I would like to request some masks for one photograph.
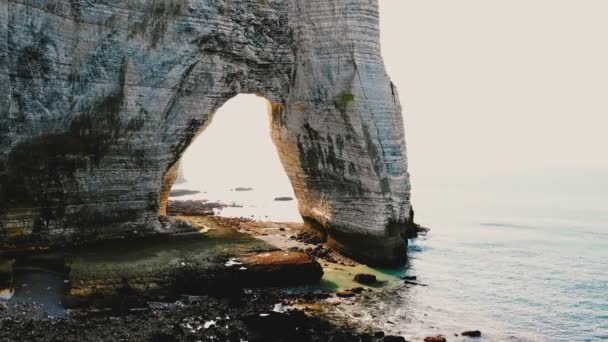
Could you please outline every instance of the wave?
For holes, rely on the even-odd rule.
[[[478,224],[481,226],[492,227],[509,228],[528,229],[532,229],[537,228],[537,227],[526,225],[507,223],[501,223],[487,222],[483,222]]]

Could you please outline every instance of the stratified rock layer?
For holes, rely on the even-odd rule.
[[[157,220],[176,175],[177,162],[194,137],[205,129],[220,106],[239,93],[255,93],[269,100],[272,123],[272,135],[284,167],[297,195],[302,216],[338,249],[365,262],[384,263],[403,261],[406,247],[400,235],[411,221],[410,190],[402,116],[396,89],[387,76],[380,53],[377,0],[150,0],[146,1],[100,0],[0,0],[0,241],[5,245],[57,244],[119,236],[134,231],[160,232],[168,229]]]

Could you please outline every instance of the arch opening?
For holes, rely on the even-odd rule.
[[[251,94],[241,94],[227,101],[213,116],[202,132],[192,140],[174,167],[168,171],[164,181],[162,191],[170,193],[166,203],[161,203],[161,215],[171,211],[171,203],[178,201],[206,201],[223,205],[223,209],[213,209],[217,215],[229,217],[243,217],[266,221],[289,222],[303,222],[298,209],[298,203],[293,189],[281,162],[276,148],[271,138],[271,127],[269,109],[270,104],[267,99]]]

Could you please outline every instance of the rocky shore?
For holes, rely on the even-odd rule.
[[[128,240],[119,240],[87,246],[80,246],[60,251],[46,251],[26,257],[16,254],[15,271],[24,272],[35,269],[51,270],[66,280],[54,290],[61,300],[51,311],[47,303],[57,299],[49,297],[40,301],[5,301],[0,308],[0,341],[355,341],[402,341],[398,336],[387,336],[371,326],[354,326],[352,322],[332,320],[325,316],[325,305],[336,306],[345,301],[372,296],[374,286],[383,286],[386,280],[367,279],[366,285],[359,284],[353,274],[366,268],[328,248],[315,236],[302,231],[302,224],[262,222],[241,218],[222,218],[213,215],[213,209],[226,204],[191,201],[175,201],[170,205],[173,216],[163,219],[168,224],[179,224],[179,233]],[[16,285],[18,293],[39,288],[38,292],[44,292],[44,286]],[[8,271],[3,273],[5,281],[13,276]],[[190,216],[178,216],[184,212]]]
[[[136,310],[74,313],[67,318],[55,319],[31,319],[24,309],[23,314],[0,318],[0,341],[216,341],[261,341],[383,341],[373,337],[374,332],[355,332],[347,327],[336,326],[321,318],[306,315],[303,310],[276,311],[280,304],[295,300],[278,289],[247,289],[223,296],[184,296],[172,303],[150,302],[147,307]]]

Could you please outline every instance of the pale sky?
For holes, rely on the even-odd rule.
[[[608,1],[604,0],[416,0],[380,0],[381,12],[382,48],[389,75],[398,87],[406,125],[409,163],[414,183],[441,182],[454,177],[525,173],[529,171],[554,172],[576,169],[608,169],[608,158],[605,151],[608,146],[608,19]],[[272,179],[271,183],[284,183],[286,179],[270,140],[265,100],[250,95],[236,97],[220,110],[209,129],[198,138],[185,157],[186,176],[194,170],[206,178],[220,176],[235,179],[235,186],[244,185],[246,174]]]
[[[608,126],[608,30],[608,0],[434,0],[428,1],[380,0],[382,42],[385,61],[390,75],[399,89],[405,117],[410,168],[415,178],[444,176],[446,172],[473,174],[524,172],[529,169],[550,170],[580,168],[607,168]]]

